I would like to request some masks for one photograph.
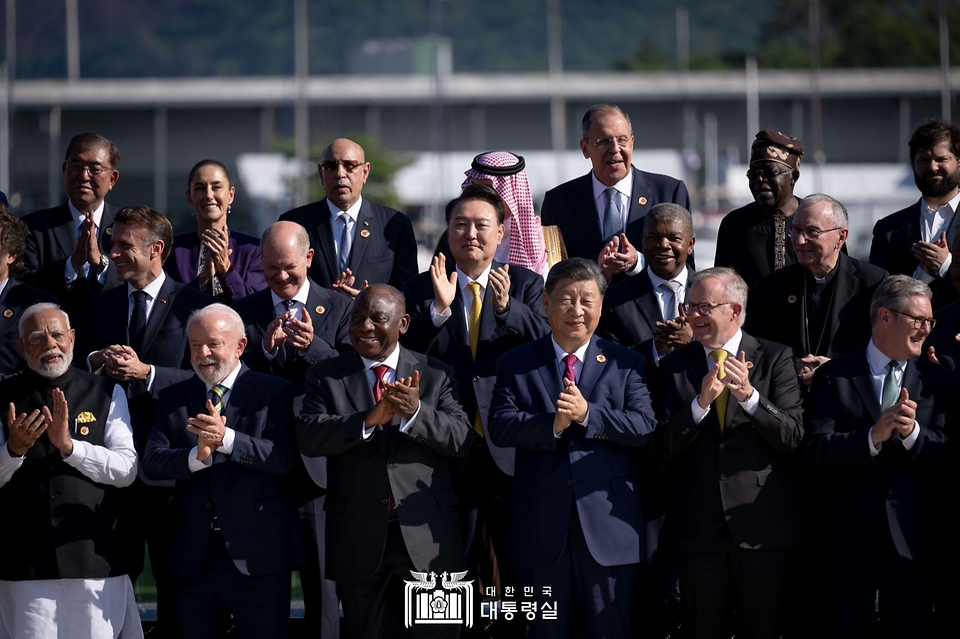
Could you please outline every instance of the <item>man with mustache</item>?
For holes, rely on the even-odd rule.
[[[938,119],[931,119],[924,122],[914,133],[909,143],[910,157],[915,182],[922,196],[919,202],[878,221],[874,228],[869,261],[893,274],[909,275],[929,285],[933,293],[933,309],[938,309],[957,298],[949,273],[952,260],[949,248],[960,235],[960,227],[955,215],[960,199],[960,130],[954,125]]]
[[[19,350],[29,370],[0,384],[0,401],[5,419],[0,434],[0,506],[6,514],[3,537],[6,550],[0,557],[0,637],[40,637],[65,636],[68,627],[83,627],[88,636],[143,637],[131,581],[128,577],[123,531],[117,525],[123,503],[121,488],[132,484],[138,469],[125,393],[114,381],[71,367],[75,335],[66,313],[54,304],[42,303],[27,308],[20,321]]]

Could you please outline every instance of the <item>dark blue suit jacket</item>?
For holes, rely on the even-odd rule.
[[[258,238],[231,231],[229,237],[228,244],[232,252],[230,259],[233,267],[224,280],[232,302],[236,302],[246,296],[266,288],[260,254]],[[172,253],[164,265],[166,271],[174,280],[198,289],[200,288],[197,272],[201,244],[199,236],[195,232],[176,236],[173,245]]]
[[[558,438],[554,435],[555,404],[563,386],[550,335],[514,350],[499,359],[489,427],[490,439],[501,447],[516,447],[515,472],[511,495],[508,546],[508,562],[519,567],[546,568],[557,562],[564,547],[571,517],[578,516],[590,554],[600,565],[611,566],[641,562],[640,549],[645,546],[643,521],[636,468],[635,447],[644,445],[653,433],[656,423],[644,377],[644,359],[636,352],[593,336],[586,351],[578,386],[589,405],[588,426],[573,424]]]
[[[510,350],[547,334],[549,329],[543,310],[543,280],[537,273],[511,264],[509,272],[511,282],[510,307],[506,313],[497,316],[492,307],[492,289],[488,286],[484,294],[476,361],[472,356],[459,281],[455,299],[451,307],[451,317],[439,327],[434,326],[430,306],[434,299],[434,290],[429,272],[422,273],[412,280],[404,291],[411,320],[410,328],[402,338],[403,344],[412,350],[435,357],[454,368],[463,408],[472,422],[478,410],[484,431],[488,435],[490,402],[496,377],[497,360]],[[514,471],[514,450],[501,448],[488,439],[489,449],[499,468],[510,476]],[[450,273],[455,270],[455,265],[448,261]],[[494,261],[492,268],[499,268],[502,264]]]
[[[403,291],[407,282],[418,274],[417,246],[412,223],[405,214],[363,197],[353,240],[349,265],[358,285],[366,279],[370,284],[387,283]],[[340,275],[327,198],[283,213],[278,220],[297,222],[307,230],[311,246],[315,252],[308,274],[311,279],[327,289]]]
[[[0,296],[0,379],[11,376],[26,369],[26,364],[20,354],[17,344],[19,336],[19,322],[25,310],[34,304],[42,302],[57,303],[56,298],[52,295],[28,285],[24,284],[13,278],[9,278]]]
[[[207,549],[213,516],[217,517],[223,539],[237,569],[244,575],[267,575],[289,570],[293,561],[292,511],[287,499],[284,475],[291,469],[293,457],[292,432],[294,419],[291,407],[291,387],[283,380],[251,371],[244,366],[231,390],[225,412],[226,426],[235,430],[234,450],[229,456],[215,451],[212,467],[192,474],[188,467],[189,452],[197,443],[197,436],[186,430],[187,419],[205,411],[206,385],[195,375],[160,392],[155,421],[140,465],[147,477],[154,480],[177,480],[171,506],[171,573],[174,578],[187,579],[199,574]]]
[[[546,192],[541,209],[541,219],[544,226],[555,225],[559,228],[569,257],[581,257],[595,262],[605,244],[593,195],[591,172],[586,175],[562,184]],[[689,210],[690,202],[687,190],[683,182],[669,176],[641,171],[632,166],[633,174],[632,200],[625,230],[628,239],[639,251],[642,241],[644,216],[651,207],[661,202],[674,202]],[[693,268],[692,254],[687,263]],[[642,197],[645,203],[640,203]]]
[[[908,361],[902,385],[917,404],[916,419],[921,429],[916,443],[907,451],[896,435],[882,445],[879,456],[870,456],[868,432],[880,417],[880,402],[873,387],[865,348],[824,364],[816,372],[807,408],[808,440],[805,451],[807,460],[824,475],[824,485],[829,487],[829,494],[824,494],[826,519],[825,547],[838,556],[873,558],[879,557],[887,530],[901,558],[914,561],[929,561],[937,557],[935,518],[942,505],[942,475],[946,462],[948,425],[955,419],[949,373],[923,357]]]

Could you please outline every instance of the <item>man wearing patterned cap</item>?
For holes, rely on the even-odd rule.
[[[475,156],[470,168],[465,173],[466,179],[462,185],[462,189],[471,184],[486,184],[495,190],[506,207],[506,217],[504,221],[504,236],[495,256],[498,261],[526,268],[545,276],[548,269],[547,258],[540,222],[535,213],[523,157],[504,151],[493,151]]]
[[[715,265],[734,268],[750,286],[765,275],[796,262],[795,254],[787,236],[790,221],[799,204],[799,200],[794,194],[794,187],[800,175],[799,168],[804,149],[803,143],[778,131],[764,130],[758,133],[751,149],[749,169],[746,175],[755,201],[726,215],[722,221],[718,232]]]

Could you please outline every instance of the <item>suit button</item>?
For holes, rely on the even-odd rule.
[[[684,429],[681,433],[682,436],[685,436],[689,434],[689,430],[691,429],[687,428],[689,429]]]
[[[53,521],[51,524],[52,527],[57,527],[59,522],[57,521]]]
[[[719,449],[721,450],[725,449],[725,445],[724,443],[720,443],[719,445]]]
[[[574,482],[572,479],[568,479],[566,483],[567,483],[568,486],[573,486]]]
[[[208,502],[205,503],[205,507],[208,509],[211,509],[212,507],[212,503],[208,501]]]
[[[473,383],[478,383],[480,380],[479,376],[476,376],[476,374],[473,378]]]
[[[387,470],[392,470],[395,468],[395,464],[393,463],[389,463],[387,467],[389,469]]]
[[[382,498],[381,503],[385,505],[388,504],[388,499],[383,499]]]
[[[726,480],[727,477],[726,474],[721,474],[720,477],[721,480]]]
[[[59,495],[57,494],[51,494],[50,497],[51,500],[55,500],[58,499]]]

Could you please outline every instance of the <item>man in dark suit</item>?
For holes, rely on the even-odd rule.
[[[463,570],[463,550],[449,457],[466,455],[473,437],[470,422],[460,406],[453,371],[443,363],[399,347],[398,340],[409,324],[401,292],[382,283],[362,290],[353,305],[349,331],[354,351],[319,363],[307,372],[304,406],[297,423],[296,436],[302,455],[328,457],[328,491],[326,504],[327,576],[336,581],[343,609],[343,633],[349,637],[401,637],[403,580],[409,580],[412,572],[444,574]],[[414,625],[407,631],[414,636],[458,636],[458,628],[441,625]]]
[[[531,589],[538,602],[554,601],[559,620],[538,619],[530,626],[534,636],[575,637],[577,624],[583,637],[630,637],[631,607],[637,564],[645,558],[643,517],[637,483],[635,448],[646,444],[656,425],[644,376],[643,357],[631,350],[594,336],[607,283],[595,261],[572,257],[553,266],[545,283],[544,306],[552,334],[518,348],[499,359],[488,434],[497,445],[516,448],[515,471],[511,496],[507,560],[518,568],[520,584]]]
[[[168,218],[144,205],[122,209],[116,217],[110,258],[123,285],[98,293],[91,298],[80,322],[77,350],[91,371],[105,374],[123,385],[127,393],[137,453],[142,456],[156,410],[156,399],[160,390],[190,377],[186,327],[189,313],[212,302],[206,294],[174,281],[164,273],[162,266],[172,248],[172,229]],[[141,475],[128,492],[127,523],[130,575],[134,582],[143,568],[144,539],[149,546],[152,570],[157,580],[158,602],[158,622],[168,634],[176,634],[170,588],[166,575],[168,539],[163,533],[166,524],[171,488],[146,483]]]
[[[514,449],[497,447],[488,438],[490,399],[495,381],[497,359],[509,351],[549,332],[542,304],[543,280],[538,274],[523,267],[495,262],[494,257],[503,235],[505,210],[502,200],[491,187],[470,184],[446,208],[448,246],[453,259],[449,266],[443,253],[434,258],[430,270],[417,276],[406,286],[405,295],[412,318],[410,328],[401,340],[408,348],[437,358],[454,368],[463,408],[471,419],[476,436],[463,468],[458,475],[457,488],[471,578],[479,564],[481,580],[488,586],[491,578],[481,563],[484,525],[496,553],[502,585],[516,585],[515,573],[505,564],[510,485],[514,467]]]
[[[17,344],[19,337],[19,322],[24,311],[34,304],[42,302],[57,302],[52,295],[13,279],[22,271],[24,263],[23,259],[28,228],[21,219],[9,213],[4,206],[0,205],[0,380],[26,370],[26,364],[20,354]]]
[[[797,360],[797,372],[803,385],[810,386],[817,367],[834,357],[855,351],[865,346],[870,336],[869,307],[874,291],[887,274],[883,269],[848,256],[841,251],[849,234],[847,211],[840,202],[825,194],[813,194],[803,199],[793,217],[789,232],[797,262],[765,276],[750,290],[750,311],[745,327],[750,334],[790,346]]]
[[[590,159],[593,169],[586,175],[560,185],[546,193],[541,209],[543,226],[555,225],[559,228],[569,257],[578,257],[598,261],[607,277],[639,274],[643,267],[642,258],[635,247],[639,245],[643,234],[643,217],[652,206],[662,202],[674,202],[689,210],[691,201],[683,182],[668,176],[641,171],[631,165],[634,137],[629,116],[617,106],[610,104],[599,104],[590,108],[583,117],[580,147],[584,157]]]
[[[353,297],[367,284],[387,283],[401,289],[418,272],[417,247],[412,224],[405,214],[361,197],[361,192],[371,169],[370,163],[365,161],[363,148],[349,139],[336,139],[325,148],[318,169],[327,198],[281,214],[279,220],[297,222],[307,229],[315,256],[308,273],[311,279],[324,287],[333,288]]]
[[[107,257],[110,251],[112,226],[117,209],[103,201],[118,179],[119,152],[112,142],[97,134],[85,133],[73,137],[68,145],[62,169],[68,201],[62,205],[29,214],[24,219],[30,230],[26,247],[24,281],[55,295],[74,320],[78,318],[90,296],[101,290],[118,286],[116,270]]]
[[[176,580],[177,613],[184,637],[209,638],[223,634],[221,606],[225,606],[234,618],[237,637],[285,639],[289,622],[290,573],[295,545],[290,544],[292,519],[284,478],[292,466],[292,389],[285,380],[251,371],[239,361],[246,344],[241,317],[226,305],[214,304],[193,312],[187,324],[192,366],[197,375],[160,391],[157,413],[142,462],[144,473],[153,480],[175,480],[169,528],[171,576]]]
[[[305,373],[313,365],[349,349],[347,326],[351,304],[347,297],[321,287],[307,277],[307,271],[314,255],[305,228],[293,222],[277,222],[267,228],[262,235],[260,250],[268,289],[243,297],[234,307],[243,319],[249,341],[242,359],[253,370],[278,376],[290,382],[294,389],[294,414],[299,414],[303,402]],[[299,570],[304,596],[304,615],[314,634],[326,639],[335,639],[339,633],[339,611],[335,582],[323,578],[325,513],[323,509],[327,484],[326,458],[305,458],[306,468],[298,460],[290,477],[292,497],[297,510],[298,530],[306,543],[307,561]]]
[[[827,580],[833,636],[847,638],[871,637],[875,597],[879,589],[881,618],[890,636],[925,637],[931,594],[926,585],[945,545],[938,543],[935,522],[940,509],[947,507],[941,472],[947,464],[947,426],[952,420],[947,407],[955,390],[945,370],[921,356],[922,344],[933,325],[930,287],[909,277],[900,275],[887,278],[876,291],[871,306],[872,337],[866,348],[823,365],[816,373],[807,413],[809,434],[806,450],[807,461],[824,474],[829,492],[823,495],[827,516],[824,540],[828,570]]]
[[[803,435],[800,390],[789,347],[755,338],[741,330],[748,292],[745,281],[731,268],[712,268],[693,275],[685,306],[695,341],[662,359],[657,383],[661,396],[654,450],[667,461],[673,489],[661,541],[678,555],[683,637],[728,637],[731,630],[730,603],[738,610],[737,637],[776,637],[781,628],[793,548],[803,540],[803,523],[796,481],[789,466],[789,453],[799,445]]]
[[[960,130],[955,125],[939,120],[926,120],[914,133],[909,143],[911,164],[915,182],[922,196],[919,202],[879,220],[874,227],[869,261],[893,274],[909,275],[929,285],[933,293],[934,309],[939,309],[958,297],[948,274],[952,259],[949,249],[960,236],[960,221],[955,214],[960,201]]]

